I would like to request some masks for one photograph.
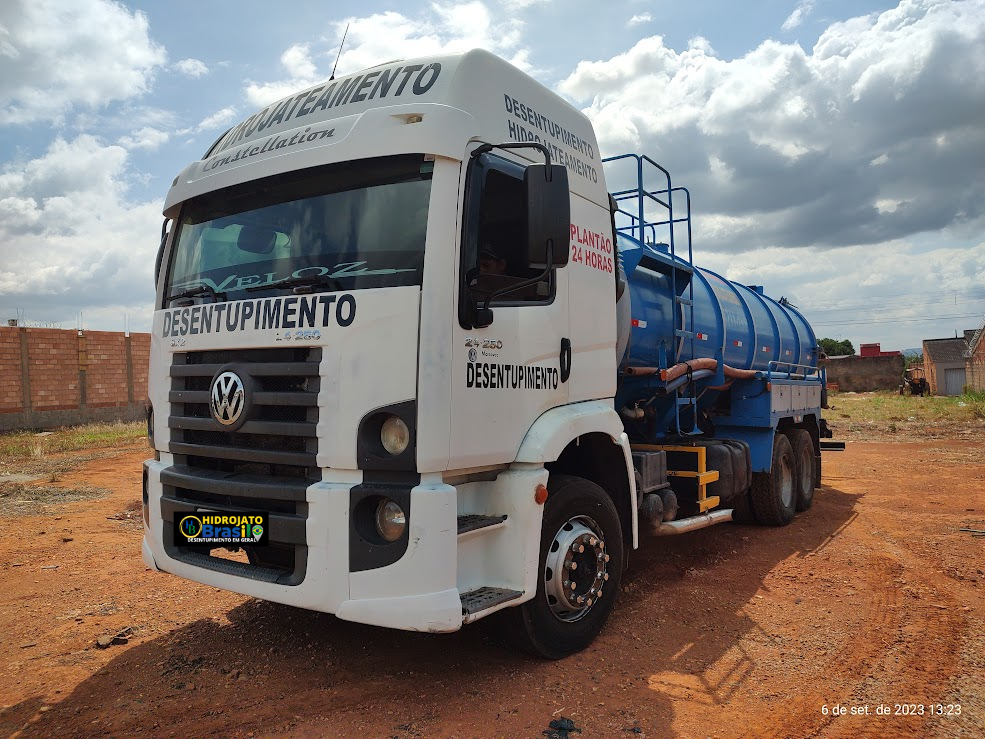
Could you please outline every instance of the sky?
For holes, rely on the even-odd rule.
[[[507,59],[587,113],[595,127],[602,155],[642,152],[664,165],[692,197],[695,263],[798,305],[820,335],[901,350],[981,325],[985,317],[985,0],[826,0],[721,2],[644,0],[490,0],[400,3],[398,11],[375,0],[283,3],[215,1],[3,0],[0,4],[0,319],[95,330],[149,331],[153,304],[153,265],[159,241],[164,198],[174,176],[234,124],[276,99],[329,78],[336,61],[341,75],[386,61],[483,47]]]

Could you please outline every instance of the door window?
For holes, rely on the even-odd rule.
[[[496,293],[536,277],[543,272],[542,268],[530,267],[527,262],[526,221],[526,208],[522,166],[494,154],[486,153],[471,163],[466,191],[466,213],[463,237],[462,288],[469,293],[464,298],[484,307],[492,297],[492,307],[500,305],[550,304],[554,297],[553,271],[541,281],[496,296]]]

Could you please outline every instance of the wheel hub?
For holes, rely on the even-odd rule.
[[[780,465],[779,473],[780,477],[780,485],[781,499],[784,506],[789,507],[793,506],[795,497],[794,488],[794,475],[789,463],[785,458]]]
[[[809,491],[813,489],[814,485],[812,462],[813,464],[812,453],[805,447],[802,453],[801,466],[801,486],[804,491]]]
[[[574,621],[584,617],[601,597],[603,586],[609,578],[607,567],[610,557],[605,551],[605,543],[601,535],[600,527],[588,517],[580,516],[568,520],[556,533],[548,553],[545,568],[545,590],[552,613],[562,621]]]

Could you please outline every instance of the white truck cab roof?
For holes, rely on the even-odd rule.
[[[583,113],[508,63],[481,49],[464,53],[390,62],[316,85],[264,107],[229,130],[201,160],[189,164],[176,178],[166,198],[164,214],[174,219],[181,203],[206,192],[295,170],[343,161],[413,152],[463,160],[469,142],[539,141],[551,151],[552,162],[568,166],[571,191],[602,205],[607,203],[600,153],[591,124]],[[542,159],[534,149],[522,149],[514,153],[534,162]]]

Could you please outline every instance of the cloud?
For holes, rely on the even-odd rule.
[[[281,56],[281,63],[293,78],[302,79],[312,79],[317,73],[317,68],[310,56],[309,44],[296,44],[287,49]]]
[[[137,149],[154,150],[166,143],[170,137],[168,133],[154,128],[145,127],[138,130],[134,131],[128,136],[121,137],[118,141],[120,145],[129,150]]]
[[[534,5],[550,3],[553,0],[503,0],[503,6],[509,11],[523,10]]]
[[[784,31],[790,31],[798,27],[812,11],[814,6],[814,0],[802,0],[784,22],[780,29]]]
[[[338,61],[338,76],[396,59],[463,51],[473,48],[484,48],[505,57],[520,68],[531,72],[527,51],[521,47],[522,21],[514,18],[505,20],[496,19],[486,4],[475,0],[465,3],[433,3],[412,17],[393,11],[347,19],[336,23],[333,38],[340,40],[347,24],[349,28],[344,49]],[[280,62],[288,77],[268,82],[250,81],[244,94],[251,106],[260,107],[329,78],[338,48],[324,41],[293,44],[282,54]]]
[[[647,23],[652,22],[652,17],[650,13],[644,13],[640,14],[636,14],[631,17],[627,23],[628,28]]]
[[[310,48],[308,44],[295,44],[290,47],[281,55],[280,60],[282,66],[288,74],[289,78],[278,81],[263,83],[249,82],[246,91],[246,97],[250,104],[260,107],[285,97],[301,89],[312,86],[328,74],[320,75],[316,66],[310,56]]]
[[[221,128],[228,126],[234,122],[237,118],[237,109],[233,107],[225,107],[202,120],[193,130],[199,132]]]
[[[0,110],[0,124],[60,121],[73,105],[95,108],[141,95],[149,89],[155,70],[166,62],[165,50],[149,38],[147,17],[141,12],[131,12],[119,4],[102,0],[5,0],[0,11]]]
[[[878,244],[944,229],[972,231],[985,225],[985,126],[985,86],[985,1],[935,2],[928,0],[904,0],[895,9],[834,24],[824,31],[811,51],[769,40],[740,59],[722,61],[702,42],[677,53],[658,36],[643,39],[627,51],[605,61],[583,62],[558,86],[563,93],[586,104],[605,154],[644,150],[670,169],[678,183],[688,185],[695,197],[696,231],[702,248],[737,254],[754,248]]]
[[[955,330],[978,327],[985,303],[985,242],[972,243],[967,246],[925,248],[909,240],[895,240],[876,245],[858,246],[835,250],[795,249],[772,247],[731,254],[703,255],[703,265],[740,283],[763,285],[767,294],[775,298],[786,296],[805,315],[818,336],[852,339],[854,343],[881,342],[884,349],[903,349],[918,346],[920,339],[953,335]]]
[[[200,60],[192,58],[187,58],[175,63],[174,68],[181,73],[193,78],[198,78],[208,73],[208,67]]]
[[[8,163],[0,174],[0,297],[0,312],[12,315],[21,307],[28,319],[74,323],[74,316],[84,308],[89,315],[121,316],[123,311],[136,315],[135,328],[148,326],[153,300],[152,272],[161,218],[159,203],[127,202],[128,151],[121,145],[105,145],[90,135],[81,135],[72,140],[56,138],[42,156],[28,161]]]

